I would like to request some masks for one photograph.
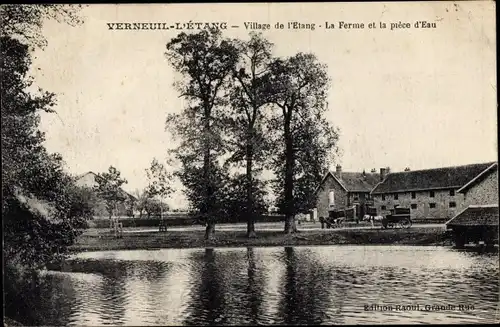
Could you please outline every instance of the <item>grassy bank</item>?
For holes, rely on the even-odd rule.
[[[407,230],[401,229],[386,230],[378,229],[354,229],[332,230],[303,230],[296,234],[286,235],[279,231],[265,231],[257,232],[257,238],[247,239],[244,231],[217,231],[214,240],[204,240],[204,231],[200,230],[182,231],[171,231],[164,233],[154,232],[132,233],[124,233],[123,238],[115,238],[107,233],[83,235],[79,238],[76,244],[71,247],[71,251],[129,250],[136,249],[167,248],[227,247],[240,247],[253,246],[257,247],[268,246],[330,245],[343,244],[389,244],[412,245],[452,245],[451,241],[442,228],[418,227],[413,227]]]

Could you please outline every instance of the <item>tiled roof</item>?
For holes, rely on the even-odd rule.
[[[370,192],[373,188],[380,180],[379,173],[364,173],[366,174],[355,172],[342,172],[340,175],[335,172],[331,172],[341,183],[349,192]]]
[[[477,225],[486,226],[499,226],[499,214],[498,205],[494,205],[474,206],[471,205],[446,223],[447,226],[479,226]]]
[[[424,190],[435,189],[458,188],[462,187],[492,165],[495,162],[475,164],[461,166],[449,167],[421,170],[402,172],[391,173],[387,175],[383,182],[379,184],[373,189],[372,194],[402,192]]]

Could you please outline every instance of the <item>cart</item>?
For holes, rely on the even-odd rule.
[[[326,227],[329,228],[340,228],[344,227],[346,220],[350,219],[354,219],[356,218],[355,213],[355,207],[345,208],[347,209],[337,210],[330,210],[329,212],[329,216],[325,218]]]
[[[387,215],[382,221],[382,224],[385,229],[394,228],[399,225],[400,228],[406,229],[411,227],[412,223],[410,216],[410,208],[402,208],[396,207],[398,208],[391,209],[391,214]]]

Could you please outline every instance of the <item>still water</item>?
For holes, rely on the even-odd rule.
[[[49,325],[163,325],[256,324],[359,324],[428,323],[498,323],[499,283],[498,254],[479,254],[438,247],[392,246],[323,246],[317,247],[202,249],[175,249],[97,252],[76,255],[61,272],[46,272],[39,291],[32,295],[30,313],[23,316],[25,323]]]

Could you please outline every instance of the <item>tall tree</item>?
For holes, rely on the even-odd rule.
[[[37,93],[28,91],[33,88],[33,81],[28,73],[31,65],[31,55],[29,50],[46,43],[41,31],[42,22],[48,18],[62,19],[71,24],[78,22],[59,11],[60,5],[51,5],[53,9],[47,10],[37,5],[1,4],[0,9],[1,26],[0,31],[1,70],[0,79],[2,166],[2,225],[3,229],[4,281],[9,286],[4,292],[5,316],[11,316],[13,307],[19,313],[19,295],[23,290],[17,286],[26,281],[23,277],[28,277],[33,282],[31,273],[64,256],[68,248],[80,233],[78,229],[82,224],[81,218],[88,214],[85,197],[75,187],[72,179],[64,170],[64,164],[60,155],[48,153],[43,144],[45,135],[39,130],[40,112],[54,112],[55,94],[41,91]],[[76,18],[77,10],[73,10],[72,17]]]
[[[317,198],[315,191],[337,154],[338,129],[334,128],[326,119],[323,118],[317,121],[310,120],[301,124],[294,137],[296,146],[295,147],[294,184],[293,193],[295,213],[309,213],[316,205]],[[273,183],[274,189],[278,195],[277,204],[281,211],[285,211],[286,206],[284,196],[282,189],[285,176],[285,170],[282,164],[286,160],[283,152],[274,158],[276,167],[280,169],[276,172],[278,177]]]
[[[151,165],[146,171],[148,181],[148,185],[146,188],[146,192],[150,198],[159,198],[160,202],[160,209],[164,208],[162,204],[165,199],[171,194],[172,190],[169,182],[172,177],[167,171],[164,165],[155,158],[152,160]],[[160,216],[163,217],[163,212],[160,212]]]
[[[249,41],[243,42],[235,39],[239,55],[239,60],[232,75],[234,82],[231,92],[231,102],[233,110],[227,124],[232,136],[235,149],[231,161],[236,162],[244,161],[246,168],[246,199],[247,237],[255,237],[254,186],[254,171],[255,161],[266,152],[266,139],[263,132],[262,124],[263,108],[270,103],[269,84],[269,65],[271,58],[272,43],[263,38],[262,34],[251,33]]]
[[[1,93],[2,193],[2,219],[4,230],[4,256],[6,264],[28,269],[37,268],[59,257],[75,239],[78,234],[79,219],[86,214],[85,209],[78,206],[74,201],[78,196],[71,177],[64,170],[64,164],[59,154],[49,154],[43,146],[44,134],[39,130],[40,112],[53,112],[54,95],[46,92],[33,93],[27,90],[33,85],[28,73],[31,63],[28,46],[9,36],[3,36],[1,40]]]
[[[110,220],[117,209],[119,203],[123,203],[127,200],[127,196],[126,196],[121,188],[122,185],[127,183],[127,180],[121,177],[121,173],[114,166],[110,166],[107,172],[97,174],[95,190],[100,197],[105,201]]]
[[[222,38],[221,31],[217,29],[205,30],[195,34],[181,33],[167,44],[167,57],[171,65],[183,77],[175,84],[188,105],[181,114],[167,116],[167,127],[173,132],[174,136],[179,136],[184,140],[176,154],[187,169],[187,171],[198,168],[185,159],[190,156],[197,161],[198,153],[202,154],[201,178],[196,182],[203,185],[202,197],[198,198],[201,202],[195,205],[207,223],[205,237],[207,239],[211,238],[215,231],[217,198],[216,197],[216,186],[217,159],[223,150],[220,133],[221,127],[218,121],[218,110],[223,109],[225,102],[224,95],[225,85],[228,76],[233,70],[237,60],[237,52],[233,44]]]
[[[298,208],[296,203],[302,190],[295,192],[296,181],[298,173],[307,181],[313,181],[327,163],[327,154],[335,144],[336,132],[324,118],[326,107],[326,100],[329,83],[326,66],[318,62],[317,58],[311,54],[298,53],[297,55],[284,59],[276,59],[270,66],[272,75],[271,82],[273,89],[273,102],[279,109],[279,113],[271,120],[273,127],[282,132],[280,139],[284,150],[278,153],[278,160],[274,160],[274,169],[278,178],[282,184],[280,188],[282,202],[281,207],[285,215],[285,233],[296,232],[295,217]],[[297,167],[298,162],[302,163],[301,167]]]

